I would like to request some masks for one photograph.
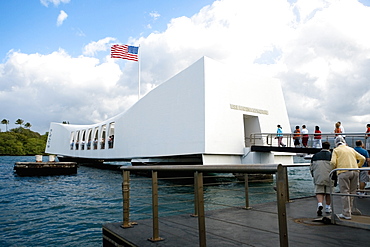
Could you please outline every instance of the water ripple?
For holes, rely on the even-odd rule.
[[[102,223],[120,221],[122,216],[121,172],[111,171],[85,167],[79,167],[77,175],[63,176],[29,177],[18,177],[13,172],[14,163],[20,161],[34,161],[34,157],[0,157],[0,230],[2,234],[0,246],[101,246],[102,241],[101,234]]]
[[[0,160],[0,229],[1,233],[0,246],[102,246],[102,223],[122,221],[122,193],[121,189],[122,177],[120,171],[103,170],[80,166],[77,175],[61,176],[29,177],[19,177],[13,174],[14,163],[21,161],[34,161],[34,157],[16,157],[2,156]],[[132,181],[131,187],[130,218],[132,214],[136,220],[150,217],[151,211],[150,199],[151,191],[151,180],[140,180]],[[300,167],[293,169],[289,169],[289,184],[291,198],[313,194],[312,178],[307,167]],[[236,185],[205,187],[206,210],[213,209],[213,205],[222,204],[231,204],[243,205],[245,199],[241,194],[231,191],[227,192],[231,197],[224,196],[224,192],[227,187]],[[162,214],[176,210],[180,207],[192,211],[194,207],[192,202],[179,204],[167,204],[173,201],[173,194],[190,192],[183,200],[193,200],[192,187],[178,186],[174,188],[160,188],[161,197],[160,202],[164,202],[168,206],[160,209]],[[255,204],[277,199],[272,183],[260,185],[254,184],[250,188],[250,200]],[[162,182],[166,185],[170,185],[174,182]],[[146,198],[141,198],[142,194]]]

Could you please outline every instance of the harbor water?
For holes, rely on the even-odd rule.
[[[20,177],[13,173],[14,162],[31,162],[35,160],[35,156],[0,156],[0,229],[1,233],[0,246],[102,246],[102,223],[122,221],[122,175],[120,171],[112,170],[104,170],[91,167],[79,166],[77,175],[59,176],[29,177]],[[131,183],[132,192],[129,193],[133,198],[130,203],[131,219],[149,218],[151,210],[150,205],[142,203],[140,199],[135,199],[136,194],[150,196],[150,182],[135,175]],[[308,167],[297,167],[288,169],[289,175],[290,198],[295,198],[313,195],[312,179]],[[231,185],[212,185],[205,188],[205,194],[206,210],[210,210],[227,202],[228,205],[242,205],[244,199],[240,196],[234,195],[229,191],[225,194],[225,188]],[[273,189],[274,183],[250,183],[250,205],[276,200],[276,194]],[[170,201],[170,195],[187,189],[181,186],[169,187],[159,193],[167,193]],[[181,203],[185,210],[192,210],[193,206],[192,202]],[[294,162],[308,162],[298,157]],[[175,182],[166,181],[167,185]],[[243,183],[235,186],[243,187]],[[49,157],[44,157],[45,162]],[[178,204],[175,209],[179,209]]]

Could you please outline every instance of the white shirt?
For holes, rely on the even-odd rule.
[[[340,125],[341,133],[345,133],[344,128],[342,125]],[[344,137],[345,137],[345,135],[341,135]]]

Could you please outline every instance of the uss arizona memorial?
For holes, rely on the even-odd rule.
[[[260,76],[252,76],[245,72],[238,72],[205,56],[187,68],[154,89],[143,97],[128,110],[114,117],[96,124],[86,125],[63,124],[51,122],[46,148],[46,153],[55,154],[61,159],[77,159],[107,161],[128,161],[134,163],[160,163],[183,164],[236,164],[271,163],[276,162],[272,153],[259,153],[251,152],[249,138],[252,133],[272,133],[276,131],[276,125],[290,126],[280,81]],[[264,145],[261,139],[257,144]]]

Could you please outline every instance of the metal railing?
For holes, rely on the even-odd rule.
[[[199,246],[206,246],[205,206],[204,193],[203,173],[244,173],[244,185],[245,209],[250,209],[249,198],[249,187],[248,174],[275,174],[277,198],[279,233],[280,246],[288,246],[288,236],[286,210],[286,203],[290,201],[289,196],[289,187],[287,169],[288,167],[309,166],[309,163],[301,163],[299,164],[284,165],[278,164],[262,164],[240,165],[177,165],[173,166],[169,165],[163,166],[134,166],[120,167],[123,171],[123,181],[122,185],[123,203],[123,221],[122,228],[132,227],[136,222],[130,222],[130,172],[151,172],[152,202],[152,219],[153,235],[149,240],[154,242],[162,240],[159,234],[159,220],[158,211],[159,207],[158,200],[158,172],[188,172],[193,173],[194,201],[194,216],[198,216],[198,224]]]
[[[333,196],[339,196],[358,197],[365,197],[369,198],[370,196],[370,195],[359,195],[355,194],[339,193],[333,193],[332,183],[330,183],[330,195],[332,212],[331,213],[331,223],[334,224],[336,223],[336,219],[334,211],[334,201]],[[329,175],[329,178],[332,179],[333,174],[338,171],[344,171],[342,170],[349,171],[370,171],[370,168],[368,167],[366,168],[338,168],[331,171]],[[359,192],[369,192],[369,190],[356,190]]]
[[[355,142],[360,139],[365,145],[367,133],[358,132],[354,133],[342,133],[341,134],[335,133],[320,133],[322,142],[327,141],[331,143],[332,147],[334,147],[334,141],[336,136],[340,135],[344,136],[346,141],[349,146],[356,147]],[[248,147],[252,145],[262,145],[273,146],[271,145],[277,146],[278,140],[276,139],[277,133],[253,133],[249,135],[251,136],[245,138],[245,146]],[[294,141],[293,137],[296,135],[293,133],[282,133],[283,139],[283,143],[289,147],[294,147]],[[312,147],[315,135],[314,133],[309,133],[308,136],[309,137],[308,142],[308,147]],[[302,141],[302,134],[300,134],[300,141]]]

